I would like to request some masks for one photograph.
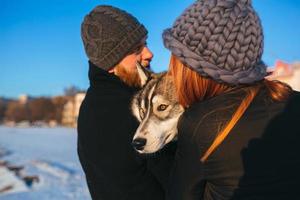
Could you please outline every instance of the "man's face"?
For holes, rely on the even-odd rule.
[[[117,66],[111,70],[109,71],[116,75],[128,85],[131,86],[139,87],[140,85],[140,81],[138,73],[136,68],[136,64],[137,62],[141,63],[143,67],[148,67],[153,56],[152,52],[150,51],[146,45],[146,40],[143,40],[133,51],[132,53],[123,58]]]

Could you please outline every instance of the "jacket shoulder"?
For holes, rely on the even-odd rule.
[[[184,112],[179,121],[178,126],[180,137],[190,141],[190,142],[197,143],[196,145],[202,149],[206,149],[211,143],[216,136],[216,135],[232,116],[235,111],[240,104],[245,95],[244,91],[239,90],[239,91],[217,96],[208,100],[195,103]]]

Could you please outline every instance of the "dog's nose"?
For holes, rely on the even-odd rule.
[[[145,138],[137,138],[133,140],[132,145],[136,150],[143,150],[145,145],[147,141]]]

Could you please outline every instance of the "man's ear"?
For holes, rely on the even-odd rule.
[[[141,86],[143,87],[147,82],[150,79],[152,72],[145,67],[143,67],[138,61],[136,64],[137,69],[141,82]]]

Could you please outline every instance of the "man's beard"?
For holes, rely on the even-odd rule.
[[[114,70],[115,75],[119,77],[124,83],[131,87],[141,87],[141,81],[138,73],[137,70],[134,70],[130,71],[126,69],[127,68],[121,65],[117,65]]]

